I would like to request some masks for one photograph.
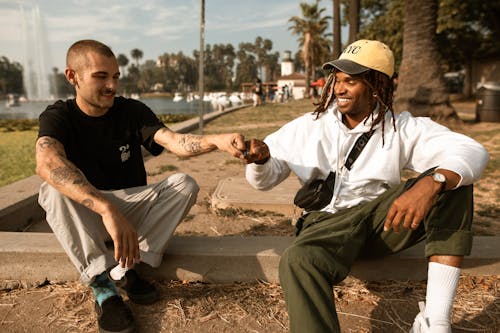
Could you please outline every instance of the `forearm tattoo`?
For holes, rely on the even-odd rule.
[[[201,146],[201,136],[186,134],[179,140],[179,144],[182,148],[188,152],[193,153],[199,153],[202,151]]]
[[[83,174],[77,168],[67,165],[62,167],[58,167],[50,170],[50,177],[53,182],[58,185],[74,184],[75,185],[82,185],[86,183],[86,180]]]
[[[37,145],[39,151],[44,153],[46,149],[50,147],[51,148],[55,149],[58,155],[63,156],[64,156],[63,150],[62,152],[58,144],[57,146],[57,142],[55,139],[48,137],[44,137],[39,140],[39,141]]]
[[[90,197],[82,200],[81,204],[91,210],[94,206],[94,200],[91,198],[95,198],[100,195],[93,190],[91,185],[81,171],[72,163],[67,159],[62,149],[55,139],[48,137],[44,137],[39,140],[37,147],[39,151],[43,153],[46,149],[50,147],[56,151],[56,152],[61,158],[60,162],[62,162],[63,166],[53,166],[49,165],[49,176],[55,185],[62,186],[69,184],[90,188],[88,193]]]
[[[81,203],[83,206],[88,208],[91,209],[94,207],[94,201],[92,199],[88,198],[86,199],[84,199]]]

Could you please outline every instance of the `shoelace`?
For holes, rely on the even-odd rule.
[[[430,325],[427,318],[424,317],[425,309],[425,304],[424,302],[420,302],[418,303],[420,311],[415,318],[415,320],[412,328],[410,332],[411,333],[431,333],[430,329]]]

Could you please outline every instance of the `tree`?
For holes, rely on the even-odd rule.
[[[404,9],[404,0],[366,0],[362,2],[364,7],[360,11],[361,22],[360,29],[359,38],[380,40],[389,46],[394,53],[396,68],[397,72],[401,62],[403,41]]]
[[[360,4],[360,0],[350,0],[349,3],[349,44],[352,43],[357,40],[357,38],[359,31],[359,16]]]
[[[117,57],[117,62],[119,66],[121,69],[122,75],[125,75],[125,67],[129,64],[129,60],[126,55],[122,54],[119,54]],[[142,58],[142,55],[141,56]]]
[[[52,68],[52,73],[50,90],[50,94],[56,97],[62,97],[74,94],[74,89],[72,85],[68,82],[64,73],[65,72],[59,72],[59,70],[56,66]]]
[[[496,36],[500,35],[500,25],[497,18],[500,17],[500,1],[489,1],[463,0],[458,2],[454,0],[439,0],[436,33],[435,37],[442,60],[441,65],[443,71],[457,71],[465,68],[464,93],[467,98],[471,93],[471,88],[474,84],[471,74],[473,62],[500,56],[500,39]],[[404,0],[363,0],[360,14],[361,20],[360,37],[383,40],[394,52],[397,66],[398,68],[401,61],[403,39],[403,16]]]
[[[278,52],[270,53],[273,47],[273,44],[271,40],[262,38],[261,36],[257,36],[254,43],[247,43],[249,42],[239,44],[239,51],[246,53],[246,56],[241,56],[246,59],[250,59],[247,55],[252,55],[251,59],[252,59],[257,67],[257,72],[253,78],[251,78],[250,82],[254,81],[256,77],[270,81],[273,79],[277,72],[278,68],[279,54]]]
[[[155,66],[156,70],[159,71],[160,75],[157,83],[162,83],[164,91],[191,91],[196,90],[195,88],[198,78],[198,67],[197,67],[199,56],[198,57],[199,51],[193,51],[194,58],[184,55],[183,52],[173,53],[170,54],[166,53],[159,57],[160,66]]]
[[[233,71],[235,55],[234,48],[231,44],[223,45],[225,44],[216,44],[212,47],[207,45],[204,53],[205,57],[205,84],[208,90],[230,90],[232,86]]]
[[[146,60],[142,66],[141,64],[140,77],[137,82],[137,86],[140,92],[146,92],[151,91],[153,87],[156,83],[160,82],[162,78],[161,75],[161,71],[159,71],[155,61],[151,60]]]
[[[131,93],[136,93],[140,92],[140,90],[138,86],[138,83],[140,79],[140,72],[138,67],[134,64],[133,63],[130,67],[129,65],[127,80],[123,81],[126,85],[123,87],[126,92]]]
[[[249,82],[254,82],[258,74],[258,68],[255,57],[252,52],[247,52],[247,49],[252,47],[250,43],[240,43],[238,47],[238,51],[236,53],[237,62],[236,71],[235,85],[240,87],[242,83]]]
[[[0,93],[5,94],[9,93],[22,94],[24,90],[23,85],[23,69],[21,65],[17,62],[10,62],[8,58],[4,56],[0,56]]]
[[[341,53],[341,32],[340,9],[340,0],[333,0],[333,59],[334,59],[338,58]]]
[[[269,60],[268,58],[269,56],[268,52],[272,50],[273,44],[271,40],[267,39],[263,39],[262,37],[258,36],[255,41],[253,51],[256,55],[257,65],[258,65],[259,77],[264,78],[263,71],[267,71],[267,69],[264,69]],[[266,75],[266,80],[269,81],[269,79]]]
[[[288,28],[292,31],[292,34],[299,36],[299,44],[301,47],[301,56],[304,63],[306,80],[305,97],[309,98],[311,76],[314,76],[315,70],[315,66],[319,63],[317,55],[314,51],[325,49],[322,47],[318,47],[318,43],[326,42],[325,34],[328,27],[328,20],[332,18],[329,16],[323,16],[324,8],[319,9],[319,0],[316,0],[315,4],[310,4],[303,2],[300,5],[302,17],[294,16],[287,21],[293,25]]]
[[[131,56],[136,62],[136,66],[138,69],[139,65],[139,60],[142,59],[143,55],[143,51],[142,51],[139,49],[136,48],[131,50]]]
[[[500,26],[499,22],[500,12],[500,1],[487,1],[465,0],[460,1],[446,0],[440,0],[438,14],[437,39],[440,46],[440,52],[446,60],[446,71],[454,71],[465,69],[464,92],[465,96],[470,96],[472,92],[472,86],[476,83],[472,81],[472,64],[474,60],[481,60],[493,57],[500,57]]]
[[[405,0],[403,43],[403,54],[399,77],[399,83],[396,95],[395,105],[396,111],[409,110],[414,116],[430,116],[436,119],[444,120],[459,119],[455,111],[450,104],[442,71],[439,63],[440,57],[435,37],[437,21],[438,0]]]
[[[280,55],[278,51],[268,55],[264,63],[264,67],[266,71],[266,73],[265,77],[266,77],[268,81],[275,81],[280,72],[279,59]]]

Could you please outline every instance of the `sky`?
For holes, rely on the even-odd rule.
[[[144,52],[141,62],[148,60],[155,60],[164,53],[175,53],[182,51],[185,55],[192,56],[193,50],[198,50],[200,45],[200,24],[201,0],[110,0],[106,1],[90,0],[0,0],[0,56],[5,56],[11,61],[24,62],[26,46],[22,39],[28,39],[31,47],[39,41],[46,40],[48,61],[50,66],[64,71],[67,48],[74,42],[81,39],[96,39],[110,46],[116,55],[123,53],[133,62],[129,52],[136,47]],[[205,44],[231,44],[237,49],[240,42],[254,42],[257,35],[273,41],[273,52],[278,51],[282,58],[284,50],[291,50],[293,55],[298,48],[297,37],[288,30],[288,19],[293,16],[301,16],[300,0],[205,0]],[[39,36],[25,38],[23,24],[30,27],[35,20],[25,20],[20,10],[29,13],[38,6],[44,30],[36,26]],[[321,0],[320,7],[326,8],[325,15],[332,15],[332,0]]]

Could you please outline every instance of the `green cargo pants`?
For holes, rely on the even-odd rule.
[[[401,229],[400,233],[396,233],[391,230],[383,231],[384,220],[392,202],[407,188],[402,184],[389,190],[373,201],[332,214],[325,212],[312,212],[299,219],[296,239],[281,257],[279,270],[281,286],[283,290],[290,321],[290,332],[312,333],[341,332],[335,308],[333,286],[347,277],[353,263],[357,258],[378,257],[393,254],[425,240],[425,256],[440,255],[449,255],[464,256],[470,254],[472,243],[471,227],[473,210],[473,190],[472,185],[445,192],[439,196],[428,214],[417,230]]]

